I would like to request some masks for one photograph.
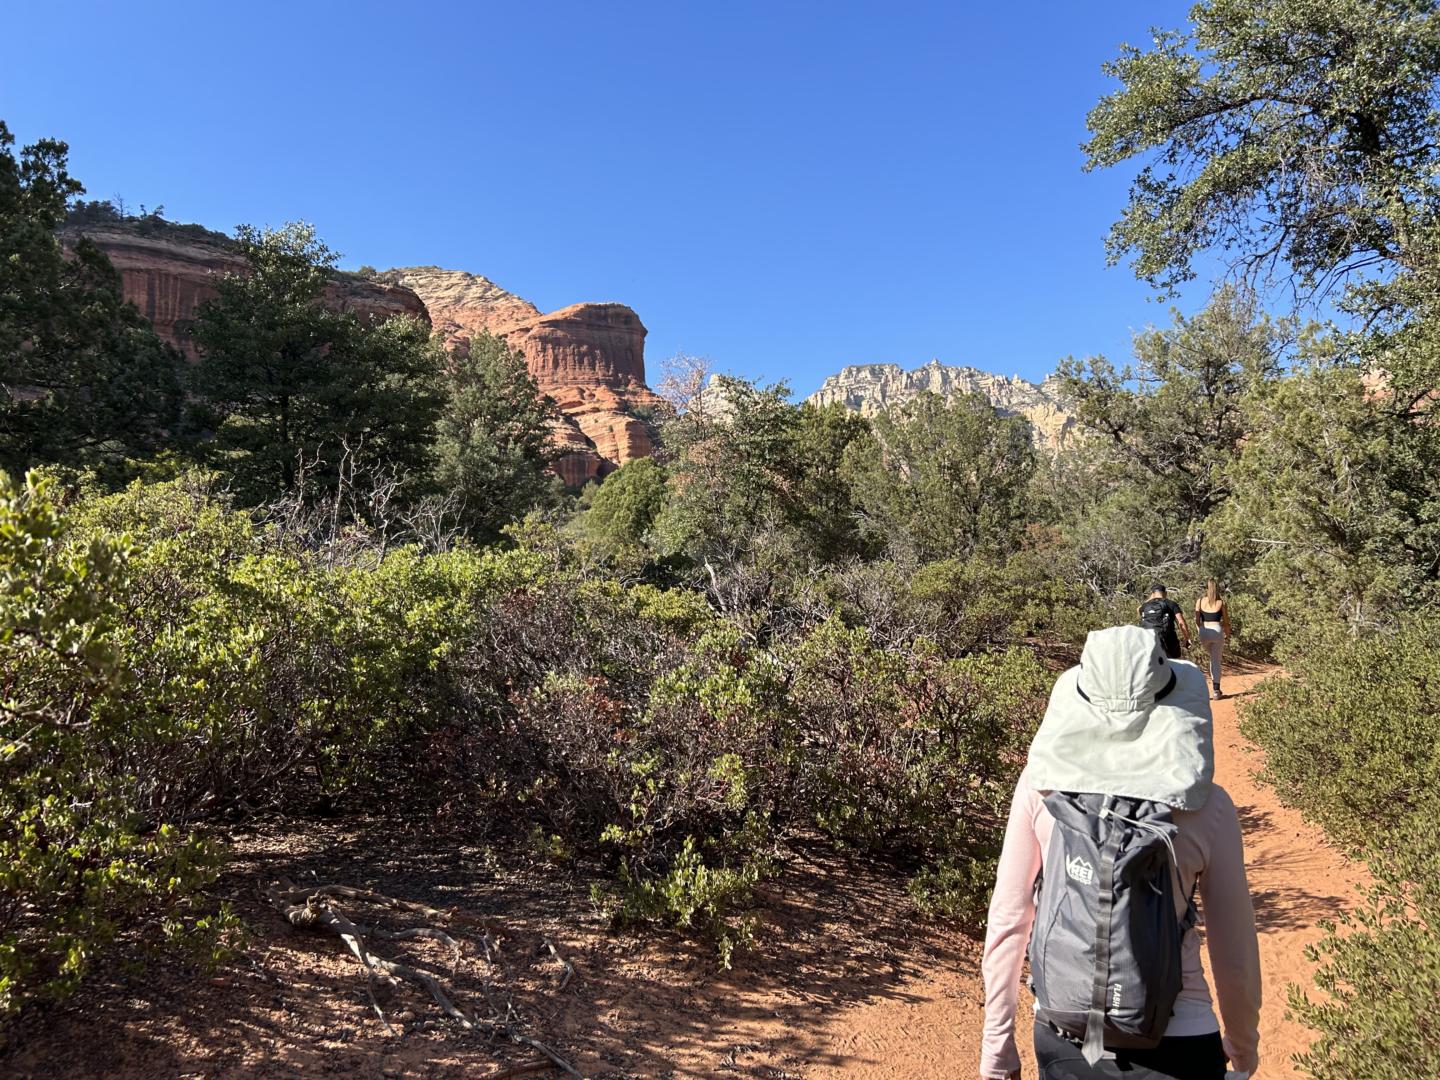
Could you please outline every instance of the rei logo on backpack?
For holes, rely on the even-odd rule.
[[[1177,833],[1168,805],[1106,795],[1051,792],[1044,800],[1055,822],[1045,865],[1066,871],[1042,876],[1037,885],[1036,919],[1030,945],[1031,982],[1039,1004],[1038,1018],[1083,1042],[1083,1055],[1093,1066],[1106,1048],[1148,1048],[1159,1045],[1181,988],[1181,939],[1196,920],[1193,898],[1183,919],[1177,916],[1175,899],[1179,872],[1172,844]]]

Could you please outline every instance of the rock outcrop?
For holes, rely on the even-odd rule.
[[[1078,435],[1075,416],[1067,409],[1058,380],[1052,376],[1037,384],[1014,376],[1000,376],[971,367],[947,365],[935,360],[909,372],[894,364],[849,365],[827,379],[808,400],[819,405],[836,403],[870,417],[926,391],[945,396],[961,393],[979,394],[987,399],[1001,414],[1022,416],[1030,422],[1036,446],[1053,451],[1069,444]]]
[[[452,347],[463,349],[473,334],[488,330],[521,350],[541,391],[554,398],[564,416],[554,432],[557,443],[569,451],[555,466],[567,485],[578,486],[654,450],[650,418],[661,401],[645,386],[644,345],[646,330],[634,311],[621,304],[576,304],[545,315],[529,302],[477,275],[431,267],[412,267],[367,277],[340,272],[325,290],[326,302],[334,308],[381,320],[400,314],[425,319]],[[60,236],[68,246],[86,235],[106,253],[121,275],[124,293],[145,314],[160,335],[193,359],[197,352],[187,330],[198,305],[216,294],[216,282],[244,266],[228,236],[198,227],[149,221],[138,223],[108,222],[68,226]]]
[[[376,282],[414,291],[421,299],[428,313],[433,329],[444,337],[448,348],[462,348],[473,334],[488,331],[496,334],[539,316],[540,312],[533,304],[507,291],[485,277],[462,271],[445,270],[435,266],[418,266],[384,271],[375,275]]]
[[[378,275],[376,280],[413,290],[425,304],[433,325],[453,349],[465,349],[472,335],[488,331],[520,350],[540,390],[555,399],[565,419],[555,432],[556,442],[570,451],[556,466],[567,485],[578,486],[636,458],[650,455],[654,448],[650,418],[661,401],[645,384],[644,351],[645,327],[632,309],[617,303],[579,303],[545,314],[529,302],[478,275],[432,267],[390,269]]]
[[[102,249],[121,275],[124,293],[150,321],[159,335],[193,359],[197,353],[187,331],[197,305],[215,296],[217,280],[244,267],[228,237],[192,226],[149,225],[142,228],[119,223],[65,228],[60,237],[68,246],[84,234]],[[326,301],[337,310],[353,311],[362,317],[383,320],[398,314],[428,320],[425,306],[414,292],[401,286],[368,280],[352,274],[338,274],[325,290]]]

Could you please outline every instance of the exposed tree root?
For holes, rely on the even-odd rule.
[[[538,1052],[546,1059],[492,1074],[496,1077],[516,1076],[552,1066],[581,1079],[574,1067],[547,1045],[522,1031],[524,1022],[509,995],[496,990],[488,972],[503,972],[498,943],[491,933],[492,922],[344,885],[328,884],[303,887],[284,879],[263,889],[267,899],[294,927],[330,933],[338,937],[366,970],[366,990],[371,1006],[389,1034],[394,1032],[372,989],[377,975],[394,984],[404,980],[426,990],[445,1015],[467,1030],[482,1030]],[[485,966],[481,973],[482,992],[491,1013],[488,1017],[472,1018],[452,1000],[451,993],[434,975],[379,954],[369,947],[368,940],[401,941],[423,938],[440,942],[451,950],[451,974],[453,978],[464,952],[461,940],[434,926],[409,927],[393,931],[354,923],[338,904],[339,899],[417,915],[444,923],[459,934],[458,926],[481,928],[477,941]],[[547,939],[545,945],[566,970],[562,991],[575,972]]]

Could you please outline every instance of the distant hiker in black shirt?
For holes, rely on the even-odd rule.
[[[1149,598],[1138,608],[1140,625],[1156,631],[1168,658],[1179,659],[1182,655],[1177,629],[1184,634],[1184,648],[1189,650],[1191,637],[1181,606],[1168,598],[1166,586],[1157,583],[1152,588]]]

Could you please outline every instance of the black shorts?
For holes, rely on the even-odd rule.
[[[1079,1045],[1061,1036],[1049,1025],[1037,1021],[1034,1034],[1036,1054],[1041,1080],[1223,1080],[1228,1062],[1219,1033],[1197,1036],[1166,1037],[1152,1050],[1116,1050],[1114,1059],[1102,1059],[1092,1067],[1084,1059]]]
[[[1168,658],[1173,659],[1181,659],[1182,655],[1178,634],[1174,631],[1166,632],[1160,631],[1159,635],[1162,646]]]

